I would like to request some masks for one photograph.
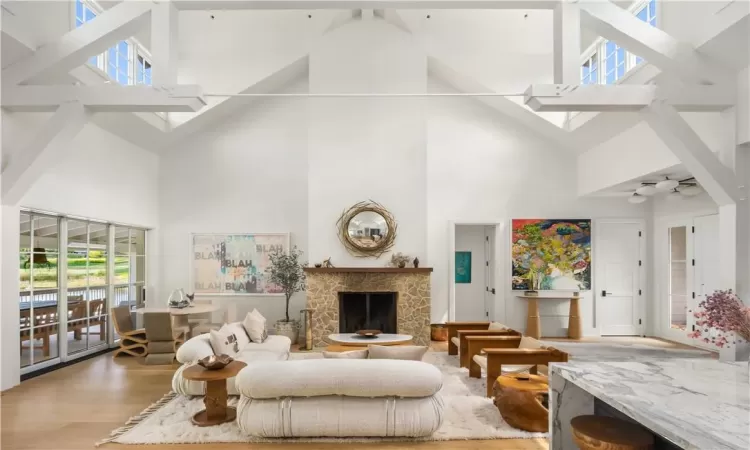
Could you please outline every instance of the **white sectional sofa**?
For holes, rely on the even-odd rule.
[[[177,351],[176,358],[182,365],[174,374],[172,382],[172,390],[177,393],[188,396],[205,395],[205,382],[191,381],[183,378],[182,373],[187,367],[196,364],[198,360],[214,354],[209,339],[209,333],[193,337],[184,343]],[[249,342],[235,359],[244,362],[250,366],[262,362],[287,361],[292,341],[288,337],[277,335],[270,335],[261,343]],[[229,378],[227,382],[227,390],[229,395],[239,395],[234,378]]]
[[[237,389],[241,396],[237,409],[237,423],[243,432],[256,437],[414,437],[429,436],[439,428],[443,419],[443,403],[438,393],[442,386],[442,373],[433,365],[419,361],[372,359],[307,359],[249,365],[237,375]]]

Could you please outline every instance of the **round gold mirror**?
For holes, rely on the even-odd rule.
[[[338,222],[340,240],[350,252],[356,256],[364,257],[373,256],[378,257],[390,249],[395,241],[396,223],[391,214],[380,204],[370,201],[357,204],[343,212]]]

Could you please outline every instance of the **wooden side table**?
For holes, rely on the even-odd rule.
[[[575,296],[536,296],[518,295],[517,297],[527,300],[527,315],[526,328],[524,335],[537,339],[541,339],[541,325],[538,301],[546,299],[565,299],[569,300],[569,313],[568,338],[577,340],[582,338],[582,330],[579,301],[581,297]]]
[[[545,405],[548,394],[548,381],[547,377],[536,375],[512,374],[514,375],[499,376],[493,385],[494,403],[504,420],[513,427],[530,432],[548,432],[548,409]]]
[[[202,427],[211,426],[233,421],[236,419],[236,412],[235,408],[227,406],[227,400],[228,396],[226,386],[226,380],[237,375],[241,369],[245,367],[246,363],[236,360],[219,370],[208,370],[199,365],[195,365],[188,368],[183,372],[183,377],[188,380],[201,381],[206,381],[206,393],[204,399],[205,409],[194,415],[191,420],[194,425]]]

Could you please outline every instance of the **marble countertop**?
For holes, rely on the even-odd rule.
[[[724,363],[711,359],[663,359],[626,362],[574,362],[551,365],[551,376],[558,375],[683,448],[693,450],[750,449],[750,377],[747,363]]]

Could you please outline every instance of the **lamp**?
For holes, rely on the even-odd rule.
[[[655,194],[659,191],[651,184],[642,184],[641,186],[637,188],[635,192],[639,195],[642,196],[650,196]]]
[[[641,195],[636,192],[631,196],[628,198],[628,202],[632,204],[640,204],[648,200],[645,196]]]
[[[666,179],[657,183],[656,185],[656,189],[661,190],[671,190],[676,188],[679,186],[679,182],[676,180],[670,180],[667,176]]]

